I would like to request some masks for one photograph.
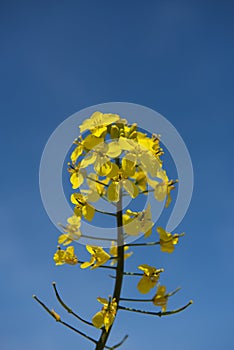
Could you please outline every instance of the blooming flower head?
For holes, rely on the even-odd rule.
[[[111,299],[112,298],[109,298],[109,302],[107,299],[98,297],[97,299],[103,306],[102,310],[97,313],[93,316],[92,321],[93,325],[97,328],[102,328],[100,327],[104,326],[107,332],[112,324],[113,324],[116,313],[117,308],[117,304],[115,298]]]
[[[163,272],[163,269],[157,269],[154,267],[150,266],[146,264],[141,264],[143,265],[138,266],[138,269],[142,270],[144,273],[143,277],[142,277],[137,286],[138,289],[140,293],[145,294],[149,292],[157,283],[159,279],[160,273]]]
[[[96,246],[92,246],[86,245],[86,247],[87,251],[91,254],[91,258],[89,262],[85,262],[80,265],[81,268],[84,269],[89,267],[92,266],[91,269],[93,269],[98,267],[104,264],[110,259],[110,255],[104,251],[104,249],[100,247]]]
[[[78,259],[76,255],[74,253],[74,247],[72,246],[70,246],[65,249],[67,250],[63,250],[58,247],[58,249],[54,255],[54,260],[57,266],[58,265],[62,265],[66,263],[72,265],[74,265],[78,263]]]
[[[118,259],[118,248],[116,244],[112,241],[112,243],[110,249],[110,253],[113,257],[115,259],[112,259],[111,264],[111,265],[115,265],[113,264],[117,263]],[[130,257],[131,255],[132,257],[133,252],[129,252],[124,254],[124,260]],[[126,246],[124,247],[124,251],[126,251],[130,248],[127,246]]]
[[[65,233],[59,236],[58,243],[60,244],[67,245],[74,241],[78,240],[81,236],[80,227],[80,221],[81,221],[80,217],[73,215],[73,216],[68,218],[67,220],[68,224],[66,226],[60,225],[63,229]]]
[[[157,227],[157,232],[159,233],[160,239],[160,247],[162,252],[166,252],[171,253],[174,251],[174,246],[178,243],[179,237],[180,236],[184,235],[183,233],[179,235],[180,234],[175,234],[173,235],[169,232],[165,231],[162,227]]]
[[[167,287],[159,285],[161,286],[158,286],[157,291],[153,299],[153,301],[154,305],[162,307],[161,308],[163,313],[164,312],[165,312],[167,307],[167,303],[169,295],[167,294],[166,293],[166,288]]]

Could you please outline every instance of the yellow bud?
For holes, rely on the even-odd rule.
[[[119,137],[119,129],[116,125],[112,125],[110,131],[110,135],[112,139],[115,139]]]
[[[130,133],[128,137],[131,139],[136,139],[137,135],[137,132],[135,131],[134,130],[131,134]]]
[[[119,138],[120,136],[125,137],[124,125],[122,124],[120,124],[119,127]]]
[[[131,134],[137,130],[137,124],[135,123],[133,124],[132,124],[128,132],[128,135],[127,135],[129,138]]]

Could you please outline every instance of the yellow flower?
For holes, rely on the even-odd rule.
[[[171,233],[166,231],[161,227],[157,227],[157,232],[159,233],[160,239],[160,247],[162,252],[166,252],[171,253],[174,251],[174,246],[178,243],[179,237],[180,236],[185,234],[182,233],[181,235],[177,234],[172,235]]]
[[[167,196],[167,198],[165,206],[167,208],[170,204],[172,199],[171,198],[171,193],[170,195],[171,190],[175,189],[174,183],[178,181],[169,180],[165,170],[161,169],[157,172],[157,177],[162,180],[161,182],[153,181],[154,183],[154,194],[155,198],[159,201],[163,201]]]
[[[157,291],[154,297],[153,296],[153,301],[154,305],[162,307],[161,308],[163,313],[164,312],[166,311],[168,299],[169,295],[167,294],[166,293],[166,287],[164,286],[158,286]]]
[[[113,257],[115,259],[112,259],[111,264],[111,265],[115,265],[113,264],[117,263],[118,259],[118,248],[116,244],[112,241],[110,249],[110,253]],[[124,255],[124,259],[126,259],[130,257],[131,255],[132,257],[133,252],[128,252],[130,253],[125,253]],[[127,246],[126,246],[124,247],[124,251],[126,251],[130,248]]]
[[[74,150],[73,151],[70,157],[73,165],[74,164],[75,164],[78,158],[82,155],[84,148],[81,142],[79,141],[78,141],[74,143],[78,144]]]
[[[122,163],[126,161],[127,160],[131,162],[136,166],[137,165],[141,167],[146,173],[148,173],[153,177],[155,177],[157,172],[160,167],[161,166],[159,161],[144,145],[139,143],[139,142],[132,140],[128,140],[127,142],[128,148],[127,150],[125,146],[126,151],[128,151],[126,155],[122,158]]]
[[[163,272],[163,269],[157,269],[154,267],[150,266],[146,264],[143,264],[139,266],[138,265],[138,269],[142,270],[144,273],[143,277],[142,277],[137,286],[138,289],[140,293],[145,294],[147,294],[156,284],[157,283],[160,276],[160,273]]]
[[[103,248],[95,246],[91,246],[87,245],[86,246],[87,251],[91,254],[91,258],[89,262],[85,262],[80,265],[80,268],[84,269],[89,267],[92,266],[91,269],[97,268],[98,267],[104,264],[110,259],[110,255],[103,250]]]
[[[152,137],[150,138],[145,135],[147,134],[143,134],[139,132],[137,134],[137,139],[139,144],[147,149],[152,153],[159,163],[161,163],[161,161],[160,157],[163,153],[163,151],[160,145],[159,135],[152,135]]]
[[[93,316],[92,321],[93,325],[97,328],[101,328],[104,326],[107,332],[113,323],[115,318],[117,308],[117,304],[115,298],[111,299],[110,297],[109,302],[107,299],[98,297],[97,299],[103,306],[102,310],[97,313]]]
[[[91,134],[92,135],[88,134],[83,140],[81,136],[80,135],[79,139],[74,142],[77,146],[73,151],[70,157],[71,159],[73,167],[77,161],[77,160],[81,155],[85,156],[86,162],[88,162],[88,160],[91,155],[90,153],[89,155],[89,151],[93,149],[99,144],[104,142],[104,138],[100,137],[97,137]],[[85,150],[86,154],[84,155],[83,153]],[[81,161],[84,163],[84,160]],[[89,163],[92,164],[92,162]]]
[[[123,222],[125,233],[129,234],[134,236],[140,234],[138,233],[143,232],[145,237],[149,237],[151,235],[152,231],[153,224],[151,214],[150,204],[149,203],[147,209],[141,212],[132,212],[129,208],[123,216]]]
[[[82,133],[87,130],[91,130],[92,134],[98,137],[102,136],[107,130],[107,126],[113,123],[118,121],[120,119],[119,115],[113,114],[107,113],[109,114],[104,114],[100,112],[96,111],[98,112],[94,112],[90,118],[83,121],[82,125],[80,127],[80,132]]]
[[[86,157],[84,157],[80,164],[80,168],[85,168],[92,164],[93,164],[95,170],[98,175],[103,176],[107,176],[111,177],[117,175],[119,169],[118,168],[115,164],[111,162],[110,157],[114,158],[119,156],[121,152],[120,148],[116,149],[115,144],[117,143],[113,142],[109,144],[102,142],[92,148],[92,152],[90,151]],[[93,136],[94,138],[93,134],[88,136]]]
[[[73,215],[73,216],[68,218],[67,220],[68,224],[66,226],[60,225],[63,229],[65,233],[65,234],[60,235],[58,241],[59,244],[67,245],[74,241],[78,240],[81,236],[80,227],[80,221],[81,221],[80,217]]]
[[[139,192],[138,188],[133,181],[132,181],[128,179],[129,175],[126,170],[122,169],[124,168],[120,168],[115,164],[110,163],[113,165],[111,172],[106,176],[112,180],[112,181],[108,187],[107,192],[107,196],[108,200],[114,202],[118,202],[120,192],[122,186],[126,191],[132,198],[136,198]],[[135,165],[134,167],[134,173],[135,171]]]
[[[83,215],[88,221],[92,221],[95,211],[94,207],[87,203],[87,198],[86,196],[79,193],[73,193],[71,196],[71,202],[77,206],[74,208],[74,212],[76,216],[80,217]]]
[[[76,255],[74,253],[74,247],[72,246],[70,246],[65,249],[67,250],[61,250],[59,246],[58,249],[54,255],[54,260],[57,266],[58,265],[62,265],[66,263],[72,265],[74,265],[78,263],[78,259]]]
[[[119,200],[120,189],[121,187],[119,181],[115,181],[113,180],[108,187],[107,192],[107,197],[109,201],[114,202],[118,202]]]
[[[86,172],[85,169],[80,169],[80,165],[78,166],[72,166],[69,163],[70,167],[69,166],[68,171],[70,174],[70,181],[72,185],[72,188],[75,189],[79,188],[83,183],[86,176]]]
[[[98,136],[92,135],[94,134],[89,134],[83,139],[82,144],[83,147],[86,152],[90,152],[88,151],[95,149],[98,145],[103,143],[104,141],[104,137]]]
[[[136,172],[135,173],[132,177],[135,179],[135,184],[139,187],[142,192],[147,190],[147,178],[145,174],[145,172],[143,172],[139,167],[140,171]],[[145,194],[147,194],[146,192]]]
[[[109,181],[110,181],[109,178],[103,179],[99,182],[99,178],[97,174],[93,173],[90,173],[87,179],[87,184],[92,192],[95,192],[98,197],[100,198],[101,196],[105,195],[106,192],[105,185],[108,185]],[[101,184],[102,183],[104,184]]]

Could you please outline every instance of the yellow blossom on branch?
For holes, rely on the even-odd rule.
[[[77,241],[81,236],[80,227],[81,221],[80,217],[73,215],[73,216],[68,218],[67,220],[68,224],[66,226],[60,225],[63,229],[65,233],[59,236],[58,243],[60,244],[67,245],[74,241]]]
[[[115,298],[111,299],[110,297],[109,302],[107,299],[98,297],[97,299],[103,306],[102,310],[97,313],[93,316],[92,321],[93,325],[97,328],[101,328],[104,326],[107,333],[109,330],[109,329],[113,323],[115,318],[117,308],[117,304]]]
[[[161,227],[157,227],[157,232],[159,233],[160,239],[160,247],[162,252],[166,252],[171,253],[173,252],[175,247],[174,246],[178,243],[179,239],[179,237],[184,235],[184,233],[180,234],[175,234],[173,235],[169,232],[168,232]]]
[[[145,211],[139,212],[133,212],[129,209],[127,210],[125,214],[123,214],[123,223],[125,232],[129,235],[133,236],[137,236],[140,232],[144,233],[144,234],[146,238],[150,236],[152,232],[152,229],[153,225],[151,211],[150,205],[149,203]]]
[[[109,114],[111,113],[105,114],[102,113],[98,111],[93,113],[91,117],[83,121],[82,125],[80,127],[80,132],[82,133],[87,130],[91,130],[92,134],[98,137],[102,136],[103,134],[107,132],[107,126],[113,123],[118,121],[120,119],[119,115],[115,114]]]
[[[135,179],[135,183],[139,188],[142,192],[143,192],[147,190],[147,177],[144,171],[143,171],[139,168],[138,167],[138,172],[135,172],[133,176],[131,176]],[[145,194],[147,194],[146,192]]]
[[[137,286],[138,289],[140,293],[145,294],[147,294],[157,283],[159,279],[161,271],[162,273],[163,271],[163,269],[157,269],[154,267],[150,266],[146,264],[143,264],[139,266],[138,265],[138,269],[142,270],[144,273],[143,277],[142,277]]]
[[[107,190],[107,197],[109,201],[118,202],[119,198],[120,191],[123,187],[127,193],[133,198],[135,198],[138,196],[139,192],[138,188],[135,183],[135,180],[129,180],[129,175],[130,177],[129,170],[133,175],[135,172],[135,167],[133,164],[133,168],[130,167],[129,166],[124,168],[122,163],[122,168],[120,168],[115,164],[113,164],[114,168],[107,176],[111,179],[111,182]],[[132,172],[132,168],[133,169],[133,173]]]
[[[92,269],[96,268],[104,264],[110,259],[110,255],[108,253],[107,254],[103,248],[97,246],[93,246],[87,245],[86,246],[87,251],[91,254],[91,258],[89,262],[85,262],[80,265],[80,268],[84,269],[90,267],[91,265],[91,269]]]
[[[168,299],[169,295],[167,294],[166,293],[166,288],[167,287],[159,285],[161,286],[158,286],[157,291],[154,297],[153,296],[153,301],[154,305],[162,307],[161,308],[163,313],[164,312],[166,311]]]
[[[165,170],[161,169],[159,169],[156,174],[157,178],[161,179],[161,182],[149,179],[148,183],[149,181],[150,186],[154,188],[154,194],[155,198],[159,201],[163,201],[166,197],[166,202],[165,207],[167,208],[170,204],[172,199],[171,196],[171,192],[174,188],[175,189],[174,183],[178,181],[176,180],[177,181],[169,180]]]
[[[106,191],[105,186],[107,186],[110,180],[108,179],[110,178],[103,179],[100,181],[99,182],[99,177],[98,175],[94,173],[90,173],[88,177],[87,178],[87,184],[91,191],[96,192],[96,194],[99,198],[106,194]]]
[[[79,188],[84,182],[85,176],[86,178],[86,173],[85,169],[80,169],[80,165],[78,166],[71,166],[69,163],[70,167],[69,166],[68,170],[70,174],[70,181],[72,185],[72,188],[75,189]]]
[[[54,255],[54,260],[57,266],[58,265],[62,265],[66,263],[67,264],[74,265],[78,263],[78,259],[76,255],[74,253],[74,247],[72,246],[70,246],[65,249],[67,250],[63,250],[58,247],[58,249]]]
[[[74,209],[74,214],[81,218],[82,214],[88,221],[92,221],[95,211],[94,207],[90,205],[87,201],[87,197],[86,196],[79,193],[73,193],[71,196],[71,202],[77,206]]]
[[[161,165],[159,159],[152,154],[143,143],[138,142],[138,140],[129,140],[127,141],[129,146],[126,154],[123,158],[122,162],[125,162],[126,160],[131,161],[136,167],[136,165],[141,167],[145,172],[150,174],[153,177],[155,177],[158,170],[160,169]]]

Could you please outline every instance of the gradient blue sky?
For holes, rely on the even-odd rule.
[[[234,347],[233,330],[233,266],[233,188],[231,175],[233,171],[233,107],[234,49],[233,41],[234,27],[234,6],[232,1],[68,1],[9,1],[1,1],[0,17],[1,63],[0,109],[1,119],[1,199],[0,203],[1,227],[1,252],[0,256],[1,276],[0,300],[1,304],[0,333],[1,350],[62,350],[66,348],[92,350],[94,346],[53,321],[32,299],[32,294],[37,294],[60,312],[52,291],[51,282],[56,280],[65,299],[84,316],[88,318],[100,308],[95,299],[98,294],[104,296],[110,293],[113,281],[104,277],[103,271],[81,271],[77,268],[68,266],[57,268],[53,265],[52,257],[57,241],[57,230],[50,222],[41,202],[38,183],[38,173],[40,158],[45,144],[52,131],[68,116],[85,107],[99,103],[113,101],[123,101],[141,104],[156,110],[165,116],[178,130],[186,143],[192,158],[195,175],[195,185],[193,198],[189,211],[178,229],[188,233],[173,255],[163,255],[154,247],[143,261],[166,267],[162,280],[171,289],[182,285],[182,290],[170,303],[171,307],[181,306],[191,298],[196,302],[192,307],[181,314],[161,319],[127,313],[119,315],[111,337],[111,343],[117,341],[128,332],[130,336],[122,350],[152,350],[159,348],[165,350],[230,349]],[[124,293],[127,297],[135,290],[136,280],[130,279],[124,286]],[[128,266],[131,270],[142,259],[142,250],[137,250]],[[68,314],[63,316],[68,321],[72,321]]]

